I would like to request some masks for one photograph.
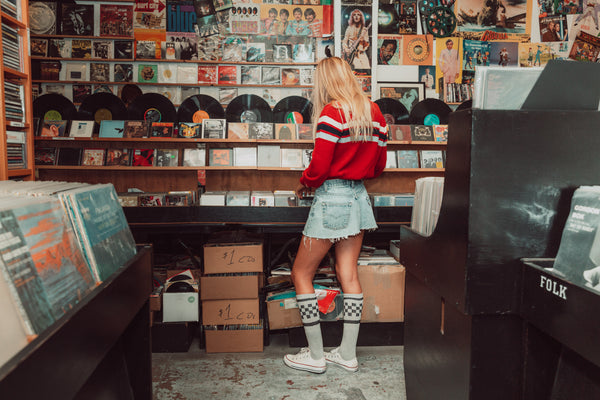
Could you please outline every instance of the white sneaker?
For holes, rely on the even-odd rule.
[[[316,360],[312,358],[311,353],[309,348],[302,348],[299,353],[295,354],[287,354],[283,359],[285,364],[290,367],[295,369],[302,370],[314,373],[324,373],[326,370],[326,362],[324,357],[320,359]]]
[[[356,372],[358,369],[358,363],[356,358],[349,360],[344,360],[339,352],[339,347],[334,349],[329,352],[324,352],[324,356],[327,363],[331,363],[339,366],[351,372]]]

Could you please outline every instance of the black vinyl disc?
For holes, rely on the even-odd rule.
[[[33,103],[33,116],[42,120],[72,120],[76,119],[77,111],[76,107],[69,99],[62,95],[53,93],[51,94],[45,94],[37,98]]]
[[[273,108],[274,123],[287,123],[306,124],[311,122],[312,108],[312,103],[306,98],[299,96],[288,96],[279,101]]]
[[[177,122],[194,122],[198,123],[205,119],[221,119],[225,118],[225,112],[221,104],[211,96],[199,94],[197,95],[193,95],[185,99],[180,105],[177,111]]]
[[[379,107],[388,125],[398,124],[403,125],[409,124],[409,113],[405,106],[397,100],[392,98],[381,98],[375,101],[375,102]]]
[[[143,120],[149,122],[176,122],[177,113],[175,108],[171,101],[166,96],[156,93],[147,93],[135,98],[127,108],[127,120]]]
[[[77,118],[83,120],[92,120],[99,124],[104,120],[125,120],[127,115],[127,109],[124,102],[117,96],[111,93],[96,93],[85,97],[81,104],[80,104]]]
[[[255,122],[273,122],[273,114],[271,109],[266,100],[259,96],[250,94],[246,94],[235,97],[226,108],[226,116],[227,122],[244,122],[248,123]]]
[[[459,104],[455,110],[456,111],[458,111],[470,109],[472,108],[472,100],[470,99]]]
[[[409,116],[409,123],[419,125],[429,125],[448,124],[448,117],[452,110],[446,103],[438,99],[428,98],[417,103],[412,109]]]

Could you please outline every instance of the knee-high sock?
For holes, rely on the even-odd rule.
[[[317,299],[315,293],[310,294],[298,294],[296,297],[299,307],[300,313],[311,354],[314,359],[321,359],[323,356],[323,344],[320,326],[320,319]]]
[[[350,360],[356,357],[356,345],[359,332],[360,322],[362,314],[363,298],[363,293],[358,294],[344,294],[344,314],[343,335],[341,344],[339,350],[339,352],[343,359]]]

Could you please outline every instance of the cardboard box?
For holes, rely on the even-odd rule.
[[[149,303],[150,311],[160,311],[162,306],[162,302],[163,286],[161,286],[154,289],[149,298]]]
[[[204,274],[230,273],[257,272],[263,272],[263,248],[262,243],[253,242],[251,243],[219,243],[215,244],[213,243],[204,245]]]
[[[205,330],[205,335],[206,353],[232,352],[263,352],[263,329],[238,330]]]
[[[364,299],[362,317],[361,322],[404,322],[405,269],[401,264],[394,264],[390,265],[358,265],[358,272],[359,280],[362,286]]]
[[[295,297],[284,299],[267,301],[267,311],[270,330],[284,329],[302,326],[302,323],[297,302]]]
[[[200,294],[202,300],[246,299],[254,299],[258,298],[260,283],[260,279],[261,275],[238,276],[203,276],[200,280]]]
[[[202,301],[202,321],[203,325],[226,325],[249,324],[257,324],[260,322],[259,313],[259,299],[228,299],[226,300],[206,300]]]
[[[164,323],[156,322],[156,320],[151,330],[152,346],[152,352],[156,353],[161,352],[187,352],[189,349],[198,327],[198,323],[188,322]]]
[[[199,297],[197,292],[172,293],[166,292],[163,295],[163,322],[199,321]]]

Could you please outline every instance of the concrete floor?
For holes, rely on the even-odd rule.
[[[287,400],[406,400],[403,364],[403,346],[358,347],[359,372],[352,373],[331,365],[324,374],[313,374],[288,368],[283,364],[282,357],[287,353],[295,352],[299,349],[289,348],[287,335],[271,335],[270,343],[262,353],[226,353],[208,354],[194,342],[187,353],[153,353],[153,397],[157,400],[232,399]]]

